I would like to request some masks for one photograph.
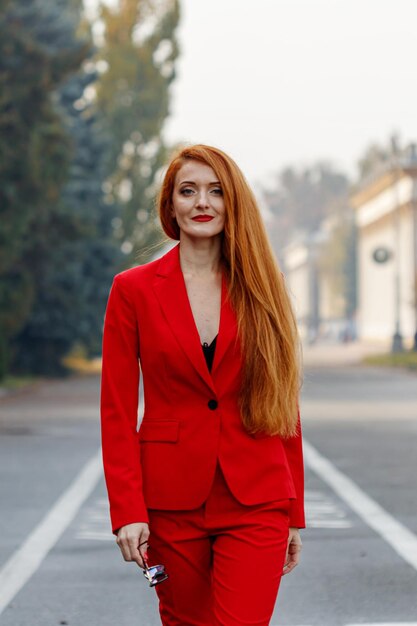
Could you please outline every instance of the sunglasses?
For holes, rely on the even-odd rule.
[[[143,573],[145,577],[149,582],[149,586],[152,587],[166,580],[168,576],[165,571],[164,565],[156,565],[148,567],[145,562],[145,569],[143,569]]]
[[[164,581],[168,578],[168,574],[165,571],[165,566],[160,564],[151,566],[148,567],[146,559],[144,559],[145,566],[143,570],[143,574],[148,581],[151,588],[158,584]]]

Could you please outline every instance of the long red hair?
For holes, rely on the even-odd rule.
[[[239,399],[242,422],[249,433],[264,432],[271,435],[277,434],[283,437],[289,437],[297,434],[298,414],[298,399],[301,382],[301,348],[294,314],[284,281],[270,244],[256,200],[243,174],[235,162],[221,150],[207,145],[198,144],[177,149],[167,168],[157,202],[158,212],[162,227],[168,238],[180,240],[180,230],[176,220],[171,214],[172,200],[176,174],[185,162],[190,159],[204,163],[212,168],[221,184],[226,208],[224,230],[222,234],[221,260],[228,282],[229,297],[236,314],[243,357],[242,385]]]

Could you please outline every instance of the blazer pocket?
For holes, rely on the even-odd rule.
[[[178,440],[179,422],[175,420],[159,419],[154,419],[150,418],[147,420],[144,418],[140,426],[139,433],[139,442],[169,442],[174,443]]]

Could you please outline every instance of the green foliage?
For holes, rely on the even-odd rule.
[[[72,0],[55,2],[44,0],[27,4],[22,1],[10,4],[0,18],[2,40],[0,118],[0,171],[5,184],[1,187],[0,266],[0,324],[3,343],[8,349],[10,367],[17,373],[30,372],[54,375],[65,372],[60,360],[76,339],[82,340],[91,354],[100,352],[103,315],[111,279],[122,256],[113,238],[112,223],[114,208],[105,204],[102,189],[106,174],[106,159],[109,143],[97,112],[86,102],[80,106],[85,88],[96,80],[96,72],[79,67],[94,52],[87,26],[80,19],[80,1]],[[0,374],[6,372],[0,362]]]
[[[133,245],[152,244],[160,237],[152,212],[155,174],[164,162],[165,149],[159,137],[168,111],[168,87],[174,76],[174,61],[179,51],[173,34],[179,18],[178,2],[169,0],[120,0],[120,9],[101,8],[106,27],[106,39],[102,50],[94,49],[89,25],[82,16],[82,0],[0,0],[0,229],[0,380],[9,370],[20,374],[28,372],[53,375],[66,373],[61,359],[75,344],[82,345],[88,356],[99,355],[104,312],[112,277],[116,271],[130,264],[126,251],[133,250]],[[108,71],[98,75],[92,56],[107,63]],[[91,100],[91,88],[98,90],[98,100]]]
[[[0,176],[2,182],[0,189],[0,334],[5,345],[22,329],[30,314],[35,295],[31,267],[25,264],[25,256],[32,240],[33,230],[41,228],[47,218],[49,206],[59,198],[61,187],[67,176],[71,150],[69,138],[65,132],[53,101],[54,91],[65,78],[78,67],[86,52],[87,43],[74,37],[75,22],[73,13],[65,11],[65,2],[34,1],[29,3],[20,1],[2,3],[0,17]]]
[[[125,250],[132,253],[126,260],[127,265],[135,261],[135,251],[156,242],[161,235],[153,209],[153,198],[155,194],[155,175],[165,162],[166,151],[161,139],[162,128],[169,111],[169,86],[175,76],[175,63],[178,53],[178,45],[174,34],[179,20],[179,5],[177,0],[122,0],[116,9],[101,5],[101,13],[105,26],[104,44],[96,56],[107,68],[100,78],[97,88],[97,103],[104,116],[111,142],[107,201],[118,203],[121,208],[120,219],[116,234]]]
[[[352,318],[357,305],[356,284],[356,259],[357,255],[356,244],[357,231],[352,210],[346,210],[346,213],[335,216],[329,238],[321,247],[318,260],[318,267],[326,276],[333,295],[342,307],[338,314],[342,317]]]
[[[85,42],[71,42],[70,35],[74,25],[65,23],[61,12],[63,2],[21,2],[4,2],[0,20],[0,174],[2,182],[0,189],[1,224],[0,237],[0,275],[14,265],[21,255],[22,245],[33,221],[38,218],[37,212],[42,210],[45,201],[56,200],[65,177],[69,159],[69,142],[53,104],[51,95],[60,82],[79,65],[85,53]],[[54,43],[60,46],[59,51],[55,50]]]
[[[367,365],[389,367],[396,367],[405,368],[417,372],[417,351],[410,350],[399,353],[386,353],[368,356],[363,359],[363,363]]]
[[[6,336],[2,335],[0,337],[0,381],[4,380],[5,377],[8,369],[7,346],[6,342],[5,337]]]

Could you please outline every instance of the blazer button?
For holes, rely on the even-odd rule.
[[[208,408],[212,410],[215,410],[218,406],[218,402],[214,399],[210,399],[208,402]]]

